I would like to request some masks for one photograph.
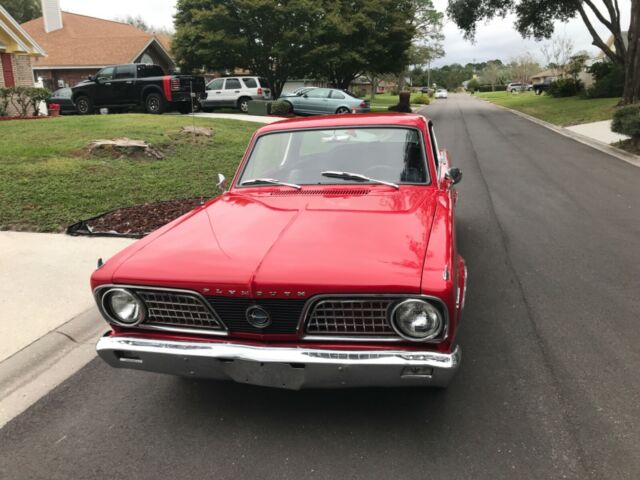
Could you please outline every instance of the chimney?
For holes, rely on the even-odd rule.
[[[60,0],[41,0],[42,4],[42,8],[45,32],[49,33],[63,28],[62,17],[60,7]]]

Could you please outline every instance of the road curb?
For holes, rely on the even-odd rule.
[[[95,309],[91,308],[58,327],[11,356],[0,363],[0,428],[29,407],[85,365],[95,357],[95,342],[104,331],[108,328]]]
[[[636,167],[640,167],[640,156],[632,154],[623,150],[575,132],[568,130],[519,111],[500,105],[494,103],[482,98],[476,97],[472,97],[494,106],[510,112],[514,114],[578,142],[584,144],[632,165]]]

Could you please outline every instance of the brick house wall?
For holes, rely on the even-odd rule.
[[[26,55],[20,55],[10,54],[14,82],[16,87],[21,86],[30,87],[34,87],[34,81],[32,67],[32,60],[30,56]],[[0,62],[0,88],[6,87],[5,80],[5,74],[2,62]],[[9,103],[8,110],[9,116],[17,115],[17,112],[13,106]]]

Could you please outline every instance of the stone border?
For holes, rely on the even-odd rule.
[[[514,114],[578,142],[584,144],[632,165],[636,167],[640,167],[640,156],[636,155],[583,135],[566,129],[513,109],[500,105],[496,104],[485,99],[473,96],[473,98],[483,101],[501,109],[506,110]]]

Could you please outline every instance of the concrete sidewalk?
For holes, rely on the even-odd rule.
[[[96,267],[97,260],[100,256],[105,260],[134,241],[129,239],[72,237],[60,234],[46,234],[15,232],[0,232],[0,363],[4,360],[56,328],[95,305],[89,287],[89,277]]]
[[[248,115],[239,113],[237,114],[209,113],[202,112],[193,114],[194,117],[199,118],[226,119],[245,121],[268,124],[276,122],[282,120],[286,119],[282,117],[264,116]]]
[[[630,139],[627,136],[612,132],[611,128],[612,120],[609,120],[604,121],[589,123],[567,127],[564,127],[568,130],[609,145],[623,140]]]

